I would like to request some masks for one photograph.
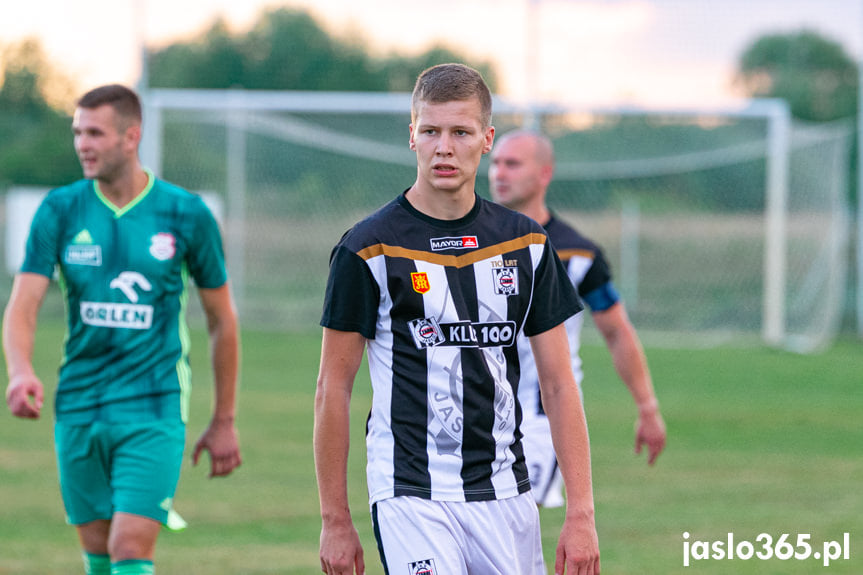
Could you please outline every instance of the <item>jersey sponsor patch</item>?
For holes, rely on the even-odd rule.
[[[165,232],[160,232],[151,237],[151,244],[149,250],[152,256],[159,261],[165,261],[173,258],[176,252],[176,240],[172,234]]]
[[[437,575],[437,573],[433,559],[424,559],[424,560],[412,562],[408,564],[409,568],[409,575]]]
[[[97,245],[74,245],[67,245],[64,255],[65,264],[74,265],[101,266],[102,262],[101,246]]]
[[[511,321],[495,322],[475,322],[466,321],[447,323],[438,323],[435,318],[422,318],[408,322],[410,330],[418,349],[440,346],[475,348],[510,346],[515,342],[516,323]]]
[[[129,271],[123,271],[108,284],[111,289],[118,289],[133,303],[137,303],[139,299],[138,289],[147,292],[152,291],[152,285],[141,273]]]
[[[494,290],[497,295],[506,295],[504,296],[516,295],[519,293],[518,276],[518,269],[513,267],[504,267],[500,268],[492,268]]]
[[[430,246],[432,251],[440,251],[450,249],[474,249],[478,248],[478,240],[476,236],[464,236],[460,237],[452,237],[434,238],[430,239]]]
[[[411,274],[412,284],[414,291],[421,294],[424,294],[430,291],[430,285],[428,276],[426,272],[412,272]]]
[[[153,306],[149,305],[124,304],[116,303],[90,302],[82,301],[80,305],[80,313],[81,321],[85,324],[98,327],[121,328],[144,330],[148,329],[152,326],[153,314]]]

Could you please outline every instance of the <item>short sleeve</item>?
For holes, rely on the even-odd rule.
[[[542,333],[558,325],[584,308],[566,273],[565,269],[556,252],[547,239],[543,253],[535,274],[533,300],[523,328],[524,334],[529,337]]]
[[[592,260],[590,266],[577,286],[578,293],[584,298],[587,294],[611,282],[612,278],[610,267],[602,251],[597,247],[594,251]]]
[[[190,274],[199,288],[211,289],[220,287],[226,283],[227,277],[222,239],[218,224],[209,209],[200,197],[196,197],[194,217],[196,222],[194,234],[190,241],[190,248],[187,257]]]
[[[24,260],[20,272],[41,274],[47,277],[53,277],[55,268],[60,259],[59,252],[59,214],[48,196],[41,203],[34,216],[26,244]]]
[[[342,245],[337,245],[331,254],[329,275],[326,290],[322,318],[320,324],[324,327],[341,331],[356,332],[371,340],[375,337],[380,291],[370,269],[361,257]]]

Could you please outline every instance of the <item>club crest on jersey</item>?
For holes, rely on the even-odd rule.
[[[492,268],[494,290],[497,295],[516,295],[519,293],[518,284],[518,268],[510,267]]]
[[[424,294],[430,291],[430,284],[428,276],[426,272],[412,272],[411,274],[412,284],[414,291],[421,294]]]
[[[409,327],[416,344],[419,349],[433,347],[445,341],[444,334],[435,318],[421,318],[408,322]]]
[[[165,261],[173,258],[176,252],[176,242],[174,237],[172,234],[165,232],[160,232],[151,237],[151,245],[149,251],[154,258],[160,261]]]
[[[474,249],[478,248],[478,240],[476,236],[464,236],[460,237],[452,237],[434,238],[430,239],[430,246],[432,251],[440,251],[450,249]]]
[[[426,560],[417,561],[409,563],[409,575],[437,575],[437,573],[433,559],[424,559]]]

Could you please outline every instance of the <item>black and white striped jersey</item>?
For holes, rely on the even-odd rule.
[[[367,474],[370,502],[401,495],[448,501],[492,500],[514,496],[530,489],[520,441],[521,408],[518,403],[519,360],[516,339],[521,332],[531,336],[555,327],[580,310],[581,304],[543,228],[533,220],[476,196],[474,208],[463,218],[451,221],[436,220],[414,209],[403,194],[349,230],[333,250],[321,326],[337,330],[358,332],[368,338],[367,352],[373,389],[373,402],[367,425]]]
[[[619,297],[613,286],[611,271],[603,252],[595,243],[561,220],[553,215],[544,227],[560,259],[565,266],[568,277],[583,301],[591,311],[604,311],[619,301]],[[518,342],[521,368],[521,378],[519,386],[519,398],[526,417],[544,413],[541,403],[537,373],[531,349],[526,338],[521,337]],[[579,313],[566,320],[565,324],[569,341],[572,368],[577,381],[580,386],[583,378],[582,362],[579,353],[581,331],[585,313]]]

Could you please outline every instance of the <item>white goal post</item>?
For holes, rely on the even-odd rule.
[[[319,165],[318,154],[332,162],[317,170],[329,173],[350,160],[382,166],[375,172],[385,172],[385,165],[400,171],[388,193],[395,194],[415,167],[415,159],[407,147],[407,125],[410,119],[410,94],[398,93],[264,92],[233,90],[149,90],[142,94],[145,108],[144,135],[141,150],[142,161],[159,175],[193,190],[214,188],[224,195],[226,207],[226,251],[241,314],[256,318],[249,301],[258,297],[248,293],[255,279],[248,260],[270,248],[251,236],[262,231],[248,207],[251,199],[264,194],[274,202],[269,208],[257,207],[269,216],[281,210],[281,203],[301,182],[312,190],[332,191],[334,187],[314,172],[303,173],[287,184],[272,176],[250,182],[259,172],[270,171],[261,161]],[[572,118],[636,117],[641,118],[680,119],[691,124],[748,120],[764,123],[760,137],[716,150],[695,150],[638,158],[638,148],[624,158],[584,159],[559,154],[555,177],[568,182],[583,182],[590,178],[610,180],[648,180],[676,172],[709,173],[732,163],[763,162],[761,189],[763,196],[761,252],[759,334],[766,344],[804,350],[820,346],[819,341],[807,342],[788,332],[789,282],[789,191],[795,142],[790,112],[785,101],[770,99],[748,100],[732,106],[652,109],[614,107],[585,109],[546,104],[526,106],[495,97],[494,112],[498,133],[533,123],[545,130],[544,120],[557,126]],[[835,257],[847,242],[847,208],[840,200],[843,177],[828,183],[825,197],[839,203],[824,230],[832,230],[827,266],[809,274],[843,284],[846,261]],[[222,153],[218,182],[190,172],[207,168],[182,168],[184,159],[192,163],[198,145],[211,154]],[[842,170],[842,151],[848,152],[846,128],[836,127],[815,133],[811,129],[803,140],[810,142],[823,138],[844,141],[824,162],[839,162],[824,170]],[[319,208],[329,213],[333,226],[346,226],[369,210],[343,201],[341,205]],[[184,144],[176,142],[192,125],[210,135]],[[382,126],[361,133],[357,126],[381,118]],[[345,190],[352,190],[358,183],[349,176],[343,181]],[[314,307],[315,297],[307,294],[302,305]],[[305,222],[293,222],[283,227],[299,229]],[[297,265],[287,273],[305,273]],[[285,150],[269,149],[279,141]],[[265,309],[274,304],[257,302]],[[573,210],[578,210],[578,200],[573,200]],[[291,297],[277,292],[274,297]]]

